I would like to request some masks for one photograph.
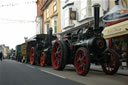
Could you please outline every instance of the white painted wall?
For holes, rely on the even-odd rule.
[[[108,0],[60,0],[61,15],[61,24],[62,32],[69,30],[67,29],[72,29],[78,26],[87,22],[88,22],[88,18],[94,17],[93,16],[93,9],[92,5],[96,3],[100,3],[101,6],[100,11],[100,16],[103,16],[104,9],[106,11],[108,8]],[[72,10],[77,12],[77,20],[74,20],[70,21],[69,18],[69,8],[72,8]],[[69,3],[71,3],[74,2],[74,5],[66,7],[67,8],[63,9],[64,6]],[[65,2],[66,1],[68,2]]]
[[[42,18],[40,17],[36,17],[36,34],[41,34],[42,32]]]

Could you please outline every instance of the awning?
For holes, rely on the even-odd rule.
[[[128,34],[128,20],[121,22],[117,24],[110,26],[109,26],[105,28],[104,29],[102,33],[103,33],[105,39],[119,36],[123,35]]]

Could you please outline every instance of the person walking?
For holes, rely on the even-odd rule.
[[[2,51],[1,53],[0,51],[0,59],[2,62],[3,55]]]

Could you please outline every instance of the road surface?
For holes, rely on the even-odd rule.
[[[34,67],[28,64],[23,64],[16,61],[8,60],[4,60],[1,62],[0,60],[0,85],[83,85],[79,83],[71,80],[67,79],[64,77],[58,75],[52,74],[50,74],[47,72],[42,71],[36,67]]]
[[[75,71],[75,68],[71,66],[66,66],[66,68],[62,71],[58,71],[54,70],[51,66],[47,67],[36,66],[34,65],[26,64],[22,63],[12,60],[4,60],[1,62],[0,60],[0,85],[128,85],[128,76],[121,75],[117,74],[113,75],[107,75],[100,71],[92,71],[91,69],[87,76],[82,76],[78,75]]]

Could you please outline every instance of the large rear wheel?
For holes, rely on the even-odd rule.
[[[36,64],[34,62],[34,54],[35,56],[34,51],[34,47],[32,47],[30,51],[30,64],[32,65]]]
[[[83,75],[83,76],[87,74],[89,72],[90,66],[90,59],[89,54],[87,50],[88,49],[83,48],[85,47],[80,47],[77,51],[75,55],[75,67],[76,71],[79,75]]]
[[[106,61],[101,65],[104,72],[105,73],[111,75],[115,74],[118,70],[119,68],[120,63],[119,60],[119,56],[114,50],[110,49],[109,49],[105,52],[105,56],[109,59],[108,60],[104,60]]]
[[[66,47],[63,43],[62,41],[57,41],[53,44],[52,49],[52,65],[55,70],[63,70],[66,64],[66,59],[67,55],[66,57],[67,52]]]

